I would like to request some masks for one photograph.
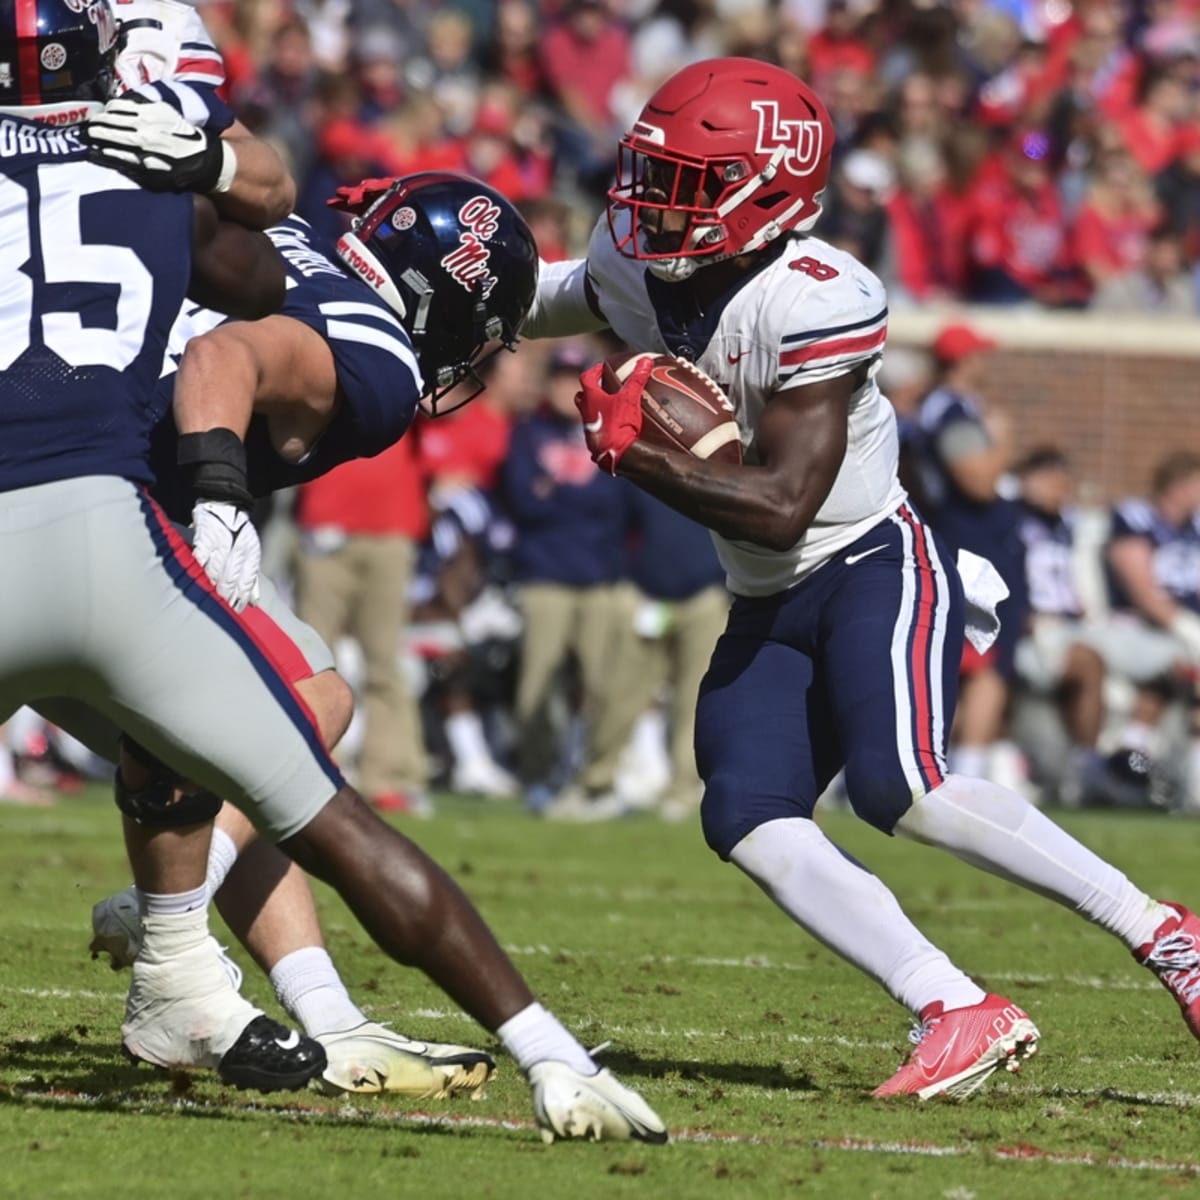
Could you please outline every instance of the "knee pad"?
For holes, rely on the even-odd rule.
[[[175,795],[181,781],[176,773],[131,739],[122,737],[123,746],[150,770],[151,778],[145,786],[135,791],[125,784],[119,766],[114,775],[114,800],[121,812],[140,825],[159,828],[174,828],[206,822],[215,818],[222,805],[222,800],[209,790],[196,790]]]

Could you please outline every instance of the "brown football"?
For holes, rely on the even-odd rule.
[[[691,363],[667,354],[656,355],[624,353],[606,359],[601,382],[607,392],[615,392],[628,377],[641,358],[651,357],[655,364],[642,394],[643,423],[639,441],[686,452],[702,459],[735,464],[742,463],[742,447],[732,404],[716,383]]]

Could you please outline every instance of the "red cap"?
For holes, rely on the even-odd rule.
[[[952,324],[943,328],[936,337],[931,348],[936,358],[943,363],[955,363],[971,355],[996,349],[997,343],[992,339],[980,334],[967,324]]]

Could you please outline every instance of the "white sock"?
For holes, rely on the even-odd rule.
[[[176,957],[204,944],[209,935],[207,905],[186,911],[167,914],[146,912],[143,917],[143,943],[138,962],[154,964]],[[141,893],[146,900],[151,899],[151,894]]]
[[[502,1024],[496,1033],[506,1050],[526,1074],[536,1063],[548,1060],[563,1062],[581,1074],[594,1075],[599,1068],[579,1043],[554,1016],[539,1003],[534,1002]]]
[[[140,905],[143,916],[175,916],[199,910],[205,913],[205,921],[207,925],[207,908],[210,897],[207,882],[199,887],[185,892],[169,894],[159,894],[140,891]]]
[[[478,714],[472,710],[452,714],[444,721],[444,730],[456,763],[462,763],[481,759],[492,760],[492,755],[484,734],[482,722]]]
[[[1068,906],[1117,936],[1131,950],[1149,941],[1156,928],[1174,913],[1136,888],[1121,872],[1098,857],[1019,796],[984,780],[951,775],[941,786],[915,802],[897,824],[894,832],[950,851],[960,859]]]
[[[324,948],[313,946],[297,950],[281,958],[269,972],[270,981],[282,1007],[312,1036],[350,1029],[368,1022],[368,1018],[352,1001],[330,957]]]
[[[810,819],[780,818],[759,826],[734,847],[729,857],[767,893],[779,907],[810,934],[880,983],[895,999],[916,1014],[937,1000],[948,1010],[982,1002],[986,994],[920,933],[901,909],[895,897],[878,878],[843,854]]]
[[[947,753],[948,764],[952,773],[975,777],[984,777],[987,771],[989,755],[989,747],[974,745],[960,745],[950,747]]]
[[[214,827],[208,856],[206,880],[211,895],[216,895],[237,859],[239,852],[234,840],[222,829]]]

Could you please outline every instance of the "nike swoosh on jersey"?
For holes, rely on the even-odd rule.
[[[603,414],[598,414],[594,421],[590,422],[584,422],[583,425],[584,430],[589,433],[600,433],[603,423]]]
[[[865,551],[854,555],[846,556],[845,561],[848,565],[852,565],[857,562],[879,551],[887,548],[885,543]]]
[[[742,350],[737,354],[727,353],[727,360],[730,365],[735,365],[743,358],[747,356],[750,352],[749,350]]]

